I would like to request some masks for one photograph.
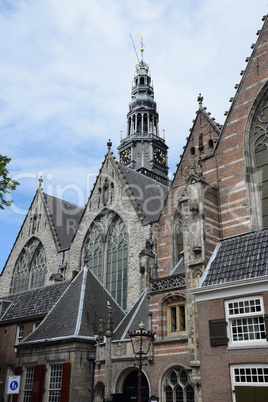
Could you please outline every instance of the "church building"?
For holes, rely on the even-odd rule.
[[[106,154],[87,203],[83,208],[45,193],[40,179],[37,191],[2,272],[0,280],[0,400],[17,402],[122,401],[138,401],[180,402],[263,401],[268,391],[268,318],[267,262],[268,248],[268,193],[267,189],[268,165],[267,134],[268,112],[268,19],[265,15],[262,28],[247,60],[247,67],[242,73],[223,126],[216,122],[204,105],[204,97],[199,93],[196,113],[172,182],[168,178],[168,146],[159,133],[159,119],[149,67],[144,60],[142,47],[140,60],[136,67],[127,117],[127,131],[118,148],[118,162],[112,151],[112,140],[108,141]],[[147,333],[152,342],[138,360],[133,348],[134,335]],[[11,396],[5,384],[13,375],[20,379],[19,390]]]

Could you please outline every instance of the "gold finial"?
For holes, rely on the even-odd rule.
[[[144,329],[145,325],[144,327],[144,324],[142,320],[140,324],[139,323],[139,328],[142,329]]]
[[[145,48],[143,41],[143,35],[139,35],[140,39],[141,38],[140,42],[141,46],[140,52],[141,50],[141,58],[143,58],[144,46]]]

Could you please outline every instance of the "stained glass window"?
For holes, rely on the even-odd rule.
[[[103,243],[101,235],[101,234],[96,224],[94,224],[86,242],[85,249],[85,254],[86,262],[87,266],[91,269],[100,281],[102,280],[102,275]]]
[[[32,288],[43,286],[45,281],[46,265],[46,256],[44,248],[42,244],[38,239],[34,238],[29,241],[23,249],[20,255],[16,264],[14,272],[13,287],[13,293],[17,293]]]
[[[255,177],[253,180],[255,185],[256,185],[255,190],[259,196],[257,197],[262,218],[262,224],[263,228],[268,227],[268,130],[267,126],[268,120],[268,106],[267,95],[265,95],[260,102],[253,117],[251,125],[250,134],[251,151],[253,154],[253,166],[255,167],[257,174],[257,181]]]
[[[31,269],[31,288],[35,288],[38,287],[43,286],[44,282],[45,282],[46,264],[46,257],[44,248],[41,243],[37,248],[36,252],[35,252],[32,260]]]
[[[94,222],[90,229],[85,242],[84,255],[85,264],[90,268],[119,304],[126,310],[127,304],[127,278],[128,256],[128,238],[125,225],[119,216],[113,212],[109,211],[99,216]]]

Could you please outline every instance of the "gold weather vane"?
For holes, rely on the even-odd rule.
[[[144,46],[145,48],[143,41],[143,35],[139,35],[140,39],[141,38],[140,42],[141,46],[140,52],[141,50],[141,59],[143,59]]]

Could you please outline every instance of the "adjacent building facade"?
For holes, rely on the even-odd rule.
[[[145,402],[153,395],[162,402],[241,401],[249,389],[256,401],[261,402],[268,388],[266,322],[267,300],[267,191],[268,153],[267,149],[268,97],[268,20],[264,17],[264,21],[240,82],[223,125],[216,123],[204,105],[202,95],[198,95],[198,110],[172,182],[168,180],[167,147],[164,137],[159,136],[157,107],[148,66],[143,59],[143,50],[136,70],[127,117],[128,129],[118,148],[119,163],[113,155],[111,140],[107,144],[107,152],[85,209],[46,194],[42,191],[42,180],[1,275],[0,289],[1,303],[0,334],[1,353],[0,374],[0,396],[7,401],[4,385],[7,377],[13,374],[21,377],[20,393],[12,398],[18,401],[86,401],[133,400],[137,398],[137,362],[132,350],[129,332],[137,329],[141,321],[154,335],[154,341],[143,364],[142,393]],[[251,374],[252,382],[245,380],[245,372]],[[250,314],[245,310],[252,305]],[[253,381],[261,387],[252,386]]]

